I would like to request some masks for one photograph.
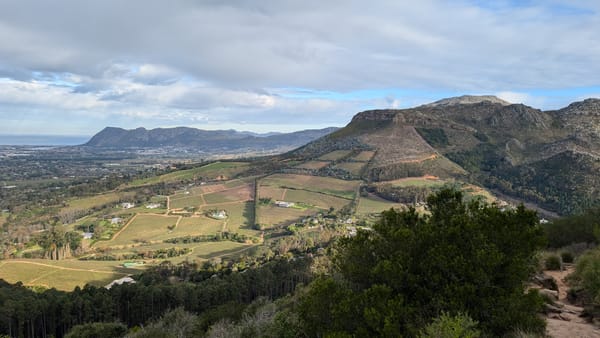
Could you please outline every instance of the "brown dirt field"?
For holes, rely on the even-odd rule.
[[[212,185],[208,185],[202,186],[202,191],[204,194],[217,192],[225,190],[226,188],[224,184],[214,184]]]
[[[309,169],[320,169],[325,167],[331,163],[328,161],[309,161],[296,166],[296,168]]]

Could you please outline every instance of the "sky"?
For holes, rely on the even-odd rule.
[[[106,126],[122,127],[127,129],[184,126],[206,129],[233,129],[259,132],[288,131],[346,125],[357,112],[369,109],[407,108],[449,97],[467,94],[492,94],[514,103],[522,103],[541,109],[559,109],[574,101],[600,95],[600,1],[472,0],[367,1],[337,0],[268,1],[246,0],[174,0],[166,1],[144,0],[58,0],[54,1],[4,0],[0,2],[0,134],[92,135]]]

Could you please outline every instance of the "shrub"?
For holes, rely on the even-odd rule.
[[[546,257],[545,264],[545,269],[548,270],[562,270],[562,263],[561,258],[557,255],[553,254]]]
[[[574,259],[573,255],[571,252],[565,251],[561,253],[561,258],[563,263],[573,263]]]
[[[452,316],[444,312],[442,315],[434,319],[432,323],[428,324],[421,332],[419,335],[420,338],[477,338],[481,336],[480,332],[477,328],[478,322],[474,320],[467,315],[463,314],[459,314],[455,316]]]

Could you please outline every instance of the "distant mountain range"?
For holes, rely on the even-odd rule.
[[[492,96],[464,96],[442,100],[410,109],[394,110],[373,110],[358,113],[347,126],[285,155],[287,159],[307,160],[335,150],[370,150],[376,152],[362,178],[368,181],[384,181],[413,176],[430,175],[474,183],[485,186],[497,192],[531,202],[550,210],[565,214],[576,212],[600,202],[600,99],[590,99],[573,103],[560,110],[544,111],[521,104],[512,104]]]
[[[263,153],[276,152],[281,152],[296,148],[337,130],[339,128],[332,127],[314,130],[306,130],[289,133],[277,133],[259,134],[248,132],[240,132],[233,130],[204,130],[185,127],[148,129],[140,128],[129,130],[112,127],[107,127],[95,135],[84,145],[85,147],[119,149],[148,148],[177,148],[212,153],[221,151],[228,152],[259,152]]]

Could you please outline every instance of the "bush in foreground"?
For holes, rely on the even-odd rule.
[[[525,293],[524,283],[535,270],[535,253],[544,246],[544,237],[535,213],[520,207],[512,211],[504,211],[476,200],[466,204],[460,191],[445,189],[428,198],[429,216],[419,215],[414,209],[384,212],[380,221],[371,231],[361,231],[354,237],[341,240],[334,258],[339,278],[324,278],[313,283],[299,305],[299,312],[308,336],[335,335],[374,336],[415,336],[440,313],[462,313],[477,321],[483,334],[501,336],[519,329],[531,332],[544,332],[544,322],[536,315],[543,303],[537,292]]]

